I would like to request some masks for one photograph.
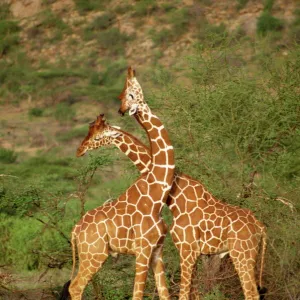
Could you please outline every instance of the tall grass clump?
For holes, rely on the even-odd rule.
[[[124,54],[125,52],[126,43],[132,39],[132,36],[130,36],[125,33],[120,32],[119,29],[114,27],[106,30],[99,33],[98,38],[99,43],[101,47],[108,51],[109,53],[113,55],[117,55]]]
[[[74,1],[77,9],[81,14],[85,14],[91,11],[96,10],[103,10],[105,7],[107,3],[107,0],[97,1],[99,0],[76,0]]]
[[[283,21],[275,17],[268,11],[264,11],[259,17],[257,21],[257,33],[262,35],[264,36],[265,35],[269,32],[279,31],[283,29],[284,25]]]
[[[115,19],[115,14],[108,12],[109,13],[104,13],[104,14],[97,17],[85,28],[83,34],[83,38],[86,40],[90,40],[96,38],[99,31],[107,29],[114,23]]]
[[[154,12],[158,9],[158,7],[156,1],[157,0],[140,0],[142,1],[138,1],[133,7],[133,11],[134,9],[133,15],[136,17],[141,17],[152,14]]]
[[[9,17],[10,15],[10,5],[7,3],[1,3],[0,6],[0,20],[3,20]]]
[[[66,103],[58,103],[55,109],[54,115],[55,119],[59,121],[60,122],[70,122],[75,117],[76,113],[73,107],[69,105]]]
[[[292,22],[291,26],[289,26],[289,34],[292,41],[298,43],[299,45],[300,39],[300,8],[299,8],[294,11],[294,20]]]
[[[13,163],[15,162],[17,158],[17,154],[12,150],[4,148],[0,148],[0,161],[3,163],[9,163],[7,164]]]
[[[19,43],[19,38],[18,33],[20,29],[18,23],[15,21],[6,20],[4,19],[0,19],[0,56],[4,55],[16,45]]]

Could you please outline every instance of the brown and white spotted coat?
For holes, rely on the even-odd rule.
[[[128,109],[136,117],[147,132],[151,145],[153,156],[148,172],[140,177],[127,191],[116,200],[106,203],[102,206],[87,212],[74,228],[72,232],[73,264],[75,264],[75,246],[76,244],[79,260],[79,269],[77,274],[70,284],[69,291],[73,300],[81,299],[82,293],[87,283],[101,267],[108,256],[109,252],[132,254],[136,256],[136,265],[133,299],[143,299],[143,293],[149,267],[152,266],[160,299],[170,299],[166,283],[163,263],[161,255],[163,243],[167,230],[166,226],[161,216],[161,211],[171,188],[174,175],[174,153],[166,130],[160,120],[151,111],[147,104],[130,102],[124,111]],[[87,139],[93,134],[93,130],[101,125],[102,117],[101,114],[90,127],[89,134],[77,151],[77,155],[84,154],[84,148],[88,149]],[[133,73],[130,69],[127,76],[132,78]]]

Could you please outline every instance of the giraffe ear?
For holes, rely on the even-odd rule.
[[[104,134],[105,136],[115,138],[121,135],[121,132],[115,131],[111,131],[107,132]]]
[[[111,125],[111,127],[112,127],[119,130],[122,128],[118,126]]]
[[[138,104],[134,103],[136,104],[133,104],[129,110],[129,114],[130,116],[136,113],[138,108]]]

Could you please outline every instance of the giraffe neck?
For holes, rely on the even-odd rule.
[[[119,148],[133,163],[137,167],[141,174],[145,174],[148,173],[150,165],[151,165],[151,156],[149,148],[136,138],[130,134],[121,130],[122,134],[113,140],[114,145]]]
[[[152,155],[152,163],[149,167],[149,172],[154,178],[149,179],[163,186],[163,188],[166,192],[170,190],[172,185],[175,167],[174,162],[174,152],[167,132],[162,123],[157,116],[153,114],[148,106],[145,104],[140,107],[138,113],[134,115],[137,120],[146,131],[150,142],[150,146]],[[166,197],[162,200],[166,201]]]

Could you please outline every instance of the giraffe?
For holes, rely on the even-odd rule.
[[[200,182],[184,174],[175,174],[171,191],[167,203],[173,215],[173,222],[170,229],[171,236],[179,252],[181,269],[180,299],[188,299],[190,293],[196,295],[195,286],[191,284],[196,275],[196,262],[200,254],[218,254],[222,257],[229,254],[238,274],[246,300],[253,300],[262,299],[266,289],[262,287],[262,275],[264,258],[266,246],[266,230],[263,224],[257,220],[251,211],[224,203],[215,198]],[[134,162],[142,173],[146,172],[151,160],[151,150],[148,149],[135,138],[123,131],[119,131],[120,135],[118,139],[112,139],[101,141],[98,145],[113,143]],[[129,106],[134,107],[144,103],[143,92],[132,69],[129,68],[123,91],[119,97],[121,101],[120,114]],[[254,271],[260,243],[262,241],[262,255],[259,282],[257,287]],[[96,148],[92,146],[89,150]]]
[[[153,151],[153,157],[148,167],[149,171],[141,176],[124,194],[114,201],[108,202],[101,206],[86,213],[73,229],[71,239],[73,258],[73,265],[72,278],[74,274],[76,245],[79,259],[79,269],[75,278],[66,284],[64,290],[69,289],[72,300],[79,300],[86,285],[91,278],[102,266],[109,254],[122,253],[132,254],[136,256],[135,277],[133,296],[134,300],[142,299],[145,284],[150,264],[153,270],[159,297],[163,299],[169,299],[169,293],[167,288],[162,257],[163,242],[168,229],[161,216],[161,211],[170,191],[175,169],[174,160],[174,153],[166,130],[159,119],[151,111],[147,104],[143,102],[143,106],[137,107],[136,105],[128,106],[131,115],[137,115],[141,124],[147,132]],[[102,126],[102,114],[90,126],[86,139],[93,135],[94,128]],[[105,132],[105,136],[117,137],[119,132]],[[85,154],[78,150],[77,157]]]

